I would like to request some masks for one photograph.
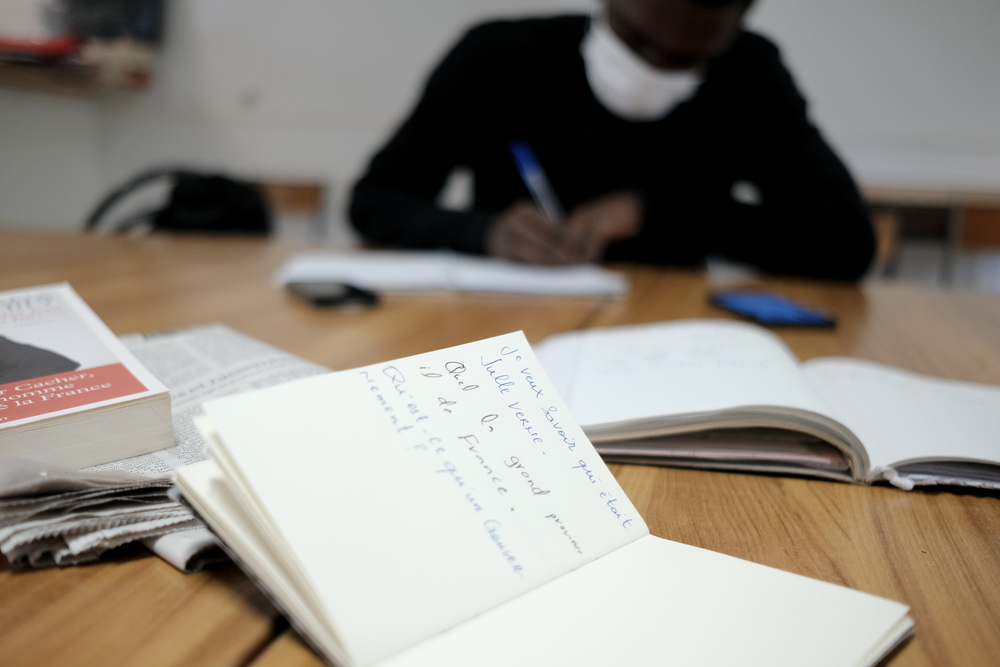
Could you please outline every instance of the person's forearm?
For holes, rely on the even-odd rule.
[[[777,206],[764,206],[730,217],[721,252],[727,257],[752,264],[770,273],[834,279],[855,280],[865,273],[874,255],[875,242],[871,223],[862,203],[849,192],[822,192]]]
[[[605,257],[610,260],[629,260],[671,265],[698,265],[707,255],[717,254],[755,266],[769,273],[849,280],[856,279],[865,272],[874,254],[874,234],[863,203],[850,189],[811,189],[807,195],[800,191],[798,196],[779,197],[779,193],[764,193],[765,205],[751,206],[711,197],[708,192],[671,190],[646,194],[647,209],[642,233],[633,239],[612,244]]]

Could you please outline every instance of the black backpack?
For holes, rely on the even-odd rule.
[[[174,182],[167,205],[161,209],[134,215],[117,225],[116,231],[125,231],[145,221],[151,221],[153,231],[190,232],[221,234],[268,235],[271,230],[271,214],[264,195],[255,184],[218,175],[171,169],[158,169],[141,174],[113,191],[104,198],[86,220],[85,229],[92,230],[97,228],[108,211],[123,198],[143,186],[163,178],[170,178]]]

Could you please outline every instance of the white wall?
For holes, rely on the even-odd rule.
[[[860,180],[870,185],[1000,190],[1000,0],[761,0],[750,18],[750,25],[776,38],[811,103],[814,117],[849,162]]]
[[[334,184],[334,211],[343,211],[348,190],[370,154],[409,108],[430,67],[470,23],[485,17],[589,9],[591,0],[285,0],[171,0],[163,62],[155,85],[146,92],[93,99],[60,97],[0,89],[0,221],[75,227],[102,191],[146,166],[174,163],[253,176],[317,179]],[[1000,189],[1000,2],[993,0],[758,0],[750,24],[775,38],[812,103],[813,115],[864,182],[872,184]]]
[[[103,184],[100,174],[99,151],[99,114],[96,105],[90,100],[57,95],[36,93],[0,88],[0,221],[10,224],[43,225],[64,224],[81,221]]]

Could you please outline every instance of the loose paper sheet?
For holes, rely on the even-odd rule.
[[[552,388],[522,334],[518,333],[208,403],[205,409],[228,452],[303,565],[358,665],[368,665],[648,534],[646,526]]]
[[[585,296],[619,296],[627,291],[628,283],[624,275],[592,265],[545,267],[450,252],[390,251],[342,254],[326,253],[306,253],[294,256],[277,271],[274,278],[276,285],[282,286],[290,282],[342,282],[377,291],[466,291],[544,295]]]

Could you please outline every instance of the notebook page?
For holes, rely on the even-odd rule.
[[[483,667],[574,665],[581,667],[615,665],[640,667],[666,665],[791,667],[861,665],[873,664],[911,630],[906,605],[650,535],[505,605],[383,662],[378,667],[457,667],[467,665]]]
[[[346,658],[341,649],[335,631],[325,626],[322,620],[322,611],[312,590],[300,591],[294,583],[296,576],[250,518],[230,489],[216,461],[209,459],[179,468],[175,471],[175,480],[182,493],[228,548],[239,556],[242,566],[251,570],[252,576],[279,605],[283,613],[290,615],[297,630],[311,641],[335,663],[343,663]]]
[[[929,377],[865,360],[848,358],[819,358],[803,363],[803,375],[830,404],[838,419],[857,435],[867,450],[874,471],[900,462],[929,458],[1000,462],[1000,387]]]
[[[518,333],[382,364],[303,380],[206,404],[206,411],[234,461],[299,559],[338,629],[356,665],[368,665],[586,563],[648,533],[645,525],[549,384],[523,335]]]
[[[742,406],[776,405],[827,414],[827,405],[802,378],[794,355],[778,337],[757,326],[721,320],[687,320],[683,321],[595,329],[552,336],[541,343],[537,354],[557,384],[566,384],[564,398],[583,426],[601,424],[673,414],[719,410]],[[566,354],[559,349],[570,344],[578,347],[575,363],[568,363]]]

